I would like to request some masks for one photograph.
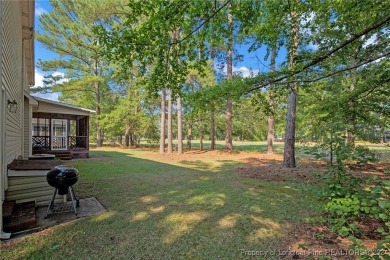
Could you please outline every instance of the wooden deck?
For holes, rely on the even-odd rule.
[[[8,166],[9,171],[10,170],[20,171],[29,170],[50,170],[59,165],[63,163],[59,160],[54,159],[48,160],[19,160],[15,159],[15,160],[11,162]]]
[[[8,188],[5,192],[5,201],[15,201],[17,204],[27,202],[34,201],[36,206],[47,206],[53,194],[54,188],[47,183],[46,178],[47,173],[56,166],[63,164],[65,162],[55,159],[49,160],[15,160],[10,164],[8,166]],[[56,202],[61,202],[63,196],[57,196]]]

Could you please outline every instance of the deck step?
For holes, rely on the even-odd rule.
[[[4,224],[3,230],[6,232],[13,233],[29,229],[36,227],[36,213],[35,204],[34,200],[29,202],[22,203],[18,204],[15,204],[11,217],[9,222]]]
[[[56,155],[54,156],[58,159],[65,160],[70,160],[72,159],[72,155],[71,155],[70,151],[50,151],[47,153],[51,154]]]
[[[61,160],[71,160],[74,158],[71,156],[57,156],[59,157],[55,157]]]
[[[4,201],[2,205],[3,219],[4,223],[6,223],[10,221],[12,213],[14,209],[15,205],[15,201]]]

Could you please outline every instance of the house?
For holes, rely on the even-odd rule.
[[[29,86],[34,84],[34,43],[33,36],[35,3],[34,0],[28,1],[0,1],[0,105],[0,201],[3,202],[5,198],[5,191],[8,187],[7,165],[20,155],[25,155],[29,152],[25,149],[29,146],[29,122],[32,111],[32,106],[37,103],[29,94]],[[1,237],[3,237],[3,221],[1,216],[0,223]],[[3,210],[0,206],[0,215],[3,216]]]
[[[35,154],[50,153],[60,155],[65,155],[65,157],[77,158],[82,157],[89,157],[89,118],[91,113],[95,113],[96,111],[59,102],[36,97],[33,98],[38,101],[38,106],[33,106],[32,117],[32,153]]]
[[[33,163],[31,167],[29,158],[33,158],[43,153],[65,153],[71,157],[88,157],[89,141],[89,115],[95,111],[31,96],[29,90],[34,84],[35,69],[34,64],[34,26],[35,0],[18,0],[13,1],[0,1],[0,201],[2,205],[0,209],[0,239],[8,239],[11,234],[3,232],[4,228],[3,218],[8,217],[9,208],[3,206],[10,201],[22,202],[31,201],[34,209],[36,205],[48,205],[53,189],[46,182],[46,174],[56,163],[43,161]],[[26,164],[29,169],[23,169]]]

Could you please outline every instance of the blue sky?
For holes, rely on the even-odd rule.
[[[49,2],[44,0],[35,0],[35,31],[41,31],[39,20],[39,16],[45,13],[49,12],[53,9]],[[39,59],[45,60],[49,60],[59,56],[44,48],[41,43],[35,40],[35,63],[36,65]],[[42,86],[43,76],[47,74],[36,67],[35,70],[35,86]],[[58,99],[58,93],[49,93],[47,94],[33,94],[33,95],[49,99],[56,100]]]
[[[251,53],[248,53],[249,44],[243,44],[241,45],[236,45],[235,48],[240,55],[244,55],[242,61],[235,62],[233,69],[236,73],[240,73],[244,77],[248,76],[251,70],[255,73],[268,71],[269,61],[264,61],[264,56],[266,52],[265,46],[261,48],[255,52]],[[36,0],[35,19],[35,30],[39,32],[41,29],[39,20],[39,16],[45,13],[50,12],[53,8],[48,1],[42,0]],[[44,48],[41,43],[35,41],[35,63],[37,63],[39,59],[45,60],[49,60],[58,57],[56,54]],[[42,86],[43,75],[48,75],[51,73],[42,71],[38,68],[36,68],[35,75],[35,86]],[[51,93],[49,94],[33,94],[38,96],[54,100],[57,100],[58,97],[58,93]],[[277,59],[277,63],[281,62],[285,59],[286,51],[282,50],[279,54]],[[58,71],[53,74],[64,74],[60,71]]]

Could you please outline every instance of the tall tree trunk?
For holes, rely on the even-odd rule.
[[[132,140],[131,138],[132,144],[131,142],[132,147],[137,148],[138,146],[138,142],[137,141],[138,139],[136,134],[135,131],[132,135]]]
[[[178,137],[177,135],[178,143],[178,154],[182,154],[183,152],[183,141],[182,124],[182,113],[181,98],[179,94],[177,97],[177,107],[178,113],[177,111],[178,129]]]
[[[217,149],[216,148],[216,139],[215,122],[215,105],[213,101],[211,105],[210,117],[210,121],[211,131],[210,130],[211,145],[210,149],[213,150]]]
[[[347,126],[346,131],[346,144],[347,144],[354,148],[355,146],[355,135],[354,130],[356,122],[354,113],[355,109],[355,104],[354,100],[350,100],[348,103],[348,112],[346,116],[347,120],[346,125]],[[349,89],[350,93],[353,93],[355,90],[357,82],[357,78],[356,69],[354,69],[350,71],[350,73],[351,83]],[[352,60],[352,66],[354,66],[358,64],[358,58],[354,55],[351,60]],[[359,48],[356,52],[356,54],[360,52]]]
[[[232,71],[233,63],[232,65],[233,59],[232,60],[233,38],[233,18],[231,12],[231,5],[229,5],[228,21],[229,33],[228,40],[227,61],[227,80],[232,80]],[[226,149],[231,150],[229,151],[233,150],[232,137],[232,101],[230,97],[228,97],[226,103],[226,109],[225,113],[226,123],[226,132],[225,145]]]
[[[96,143],[97,147],[102,147],[103,145],[102,128],[101,130],[100,123],[101,112],[100,103],[100,89],[99,82],[95,82],[95,100],[96,104],[95,108],[96,110]],[[97,72],[96,73],[97,75]]]
[[[177,104],[177,128],[178,134],[177,132],[178,146],[178,154],[182,154],[183,152],[183,140],[182,121],[182,113],[181,96],[179,95],[177,95],[177,100],[176,98]],[[180,38],[180,29],[179,27],[176,31],[175,36],[176,40]],[[178,60],[178,64],[181,65],[181,61],[179,57]]]
[[[201,119],[199,122],[199,131],[200,145],[200,149],[202,152],[203,148],[203,123]]]
[[[267,143],[267,153],[269,154],[273,154],[273,150],[274,132],[274,117],[273,115],[269,115],[268,118],[268,126]],[[273,104],[270,98],[270,105]]]
[[[134,147],[134,133],[131,133],[130,136],[130,146],[133,147]]]
[[[164,88],[161,92],[161,113],[160,132],[160,151],[159,149],[160,154],[163,154],[165,150],[165,122],[166,104],[166,92]]]
[[[167,132],[168,138],[168,144],[167,153],[170,154],[173,152],[172,135],[172,90],[169,90],[168,103],[168,125],[167,129],[168,133]]]
[[[94,84],[95,91],[96,113],[96,141],[97,147],[102,147],[103,145],[103,135],[102,130],[100,125],[101,115],[101,106],[100,108],[101,99],[100,86],[99,82],[96,81]],[[94,72],[95,76],[99,76],[99,69],[98,62],[96,59],[94,62]]]
[[[288,168],[292,168],[296,167],[295,156],[295,129],[296,113],[296,109],[297,95],[295,91],[291,91],[289,95],[288,94],[287,111],[287,117],[286,128],[284,148],[284,158],[283,162],[284,166]]]
[[[298,91],[298,84],[299,83],[295,82],[289,85],[290,92],[288,96],[287,109],[287,117],[285,137],[284,150],[284,154],[283,165],[287,168],[296,168],[295,153],[295,140],[296,118],[297,95]],[[298,53],[299,35],[299,25],[298,14],[296,10],[292,10],[291,16],[292,24],[292,34],[290,47],[289,52],[289,73],[294,72],[296,64],[295,58],[296,59]],[[295,0],[295,5],[298,5],[298,0]],[[290,78],[288,79],[292,80],[296,77]]]
[[[268,117],[268,124],[267,145],[267,153],[269,154],[273,154],[273,150],[274,132],[274,109],[275,111],[274,104],[274,91],[273,86],[270,86],[270,95],[269,99],[270,113]],[[271,62],[271,72],[275,71],[276,51],[276,44],[272,47]]]
[[[187,149],[191,150],[191,145],[192,147],[191,143],[192,137],[192,123],[188,125],[187,134]]]
[[[139,109],[138,104],[135,104],[134,109],[134,118],[136,119],[134,123],[133,121],[132,139],[132,144],[131,142],[132,147],[138,147],[137,142],[137,129],[139,129],[139,124],[140,124],[138,115],[138,111]],[[139,100],[138,96],[139,96],[138,90],[135,90],[133,96],[134,94],[135,100]]]
[[[129,124],[126,124],[125,129],[125,147],[127,147],[128,148],[130,144],[130,130],[131,128]]]
[[[211,101],[210,116],[210,128],[211,126],[210,134],[210,138],[211,144],[210,148],[211,150],[215,150],[216,148],[216,138],[215,119],[215,102],[213,101]],[[210,60],[211,58],[210,66],[212,69],[213,72],[214,70],[215,56],[215,52],[213,48],[211,49]]]

